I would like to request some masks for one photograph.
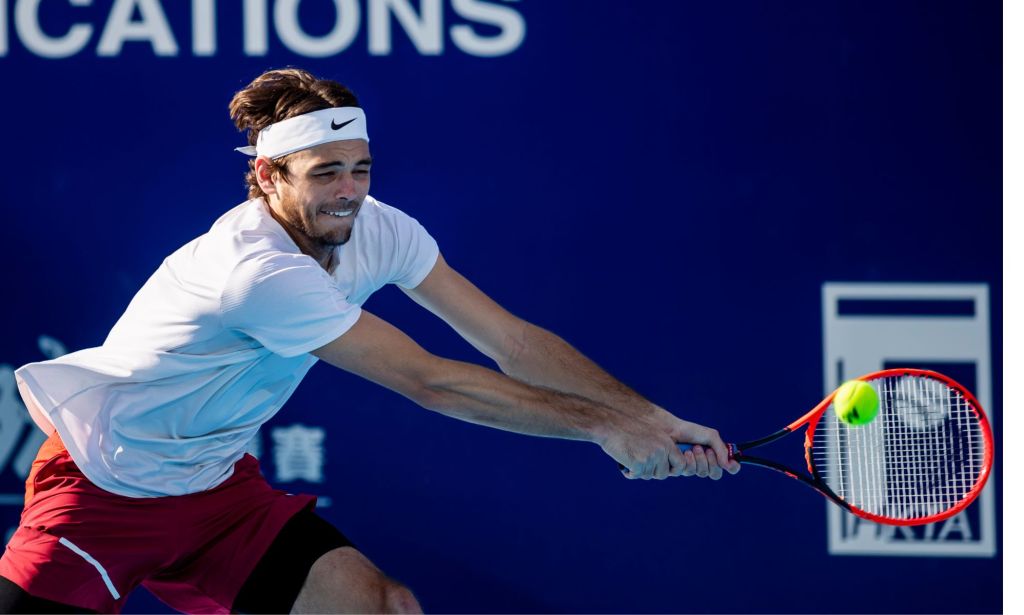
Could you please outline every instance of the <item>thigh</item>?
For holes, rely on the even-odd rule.
[[[34,467],[27,489],[29,496],[21,516],[20,525],[9,540],[0,560],[0,574],[33,597],[103,612],[117,611],[123,606],[124,598],[161,560],[161,553],[154,548],[139,549],[141,544],[150,547],[158,542],[159,529],[154,530],[142,503],[103,491],[91,483],[78,469],[65,451]]]
[[[331,524],[308,509],[296,514],[282,529],[241,588],[234,602],[233,610],[243,613],[286,613],[290,611],[314,563],[328,552],[341,547],[351,546],[351,542]]]
[[[307,495],[293,495],[272,488],[260,471],[258,460],[246,454],[235,466],[231,477],[222,484],[208,491],[176,497],[178,514],[167,522],[178,527],[174,534],[180,544],[172,561],[146,578],[143,584],[158,598],[170,607],[182,612],[217,612],[230,610],[246,581],[284,528],[298,514],[315,506],[315,497]]]

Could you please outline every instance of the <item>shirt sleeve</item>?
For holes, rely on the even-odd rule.
[[[392,208],[394,214],[395,246],[390,282],[404,288],[410,289],[418,286],[434,267],[439,254],[439,249],[435,240],[417,220],[399,210]]]
[[[331,277],[311,258],[302,254],[270,253],[255,256],[239,263],[230,275],[221,296],[221,313],[224,326],[248,335],[273,352],[285,357],[293,357],[316,349],[337,338],[355,324],[361,312],[359,306],[350,303]]]

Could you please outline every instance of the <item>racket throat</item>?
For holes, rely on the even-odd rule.
[[[729,444],[730,452],[734,457],[738,455],[742,456],[744,451],[762,446],[775,441],[791,433],[793,427],[786,427],[766,437],[751,441],[735,444]]]
[[[740,454],[734,455],[734,459],[744,464],[754,465],[776,471],[789,477],[797,480],[801,483],[819,493],[843,508],[849,511],[853,512],[853,507],[838,495],[834,493],[824,484],[818,480],[798,473],[784,464],[763,458]]]

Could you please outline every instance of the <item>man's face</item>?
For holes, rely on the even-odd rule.
[[[369,190],[371,159],[367,142],[360,140],[347,140],[328,143],[295,153],[288,158],[288,180],[276,178],[277,199],[270,199],[273,209],[291,229],[292,233],[298,232],[317,247],[331,247],[343,244],[349,240],[359,210]]]

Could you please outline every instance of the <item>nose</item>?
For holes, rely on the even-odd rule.
[[[335,198],[350,200],[355,198],[356,194],[356,182],[351,172],[343,172],[338,174],[338,178],[335,187]]]

